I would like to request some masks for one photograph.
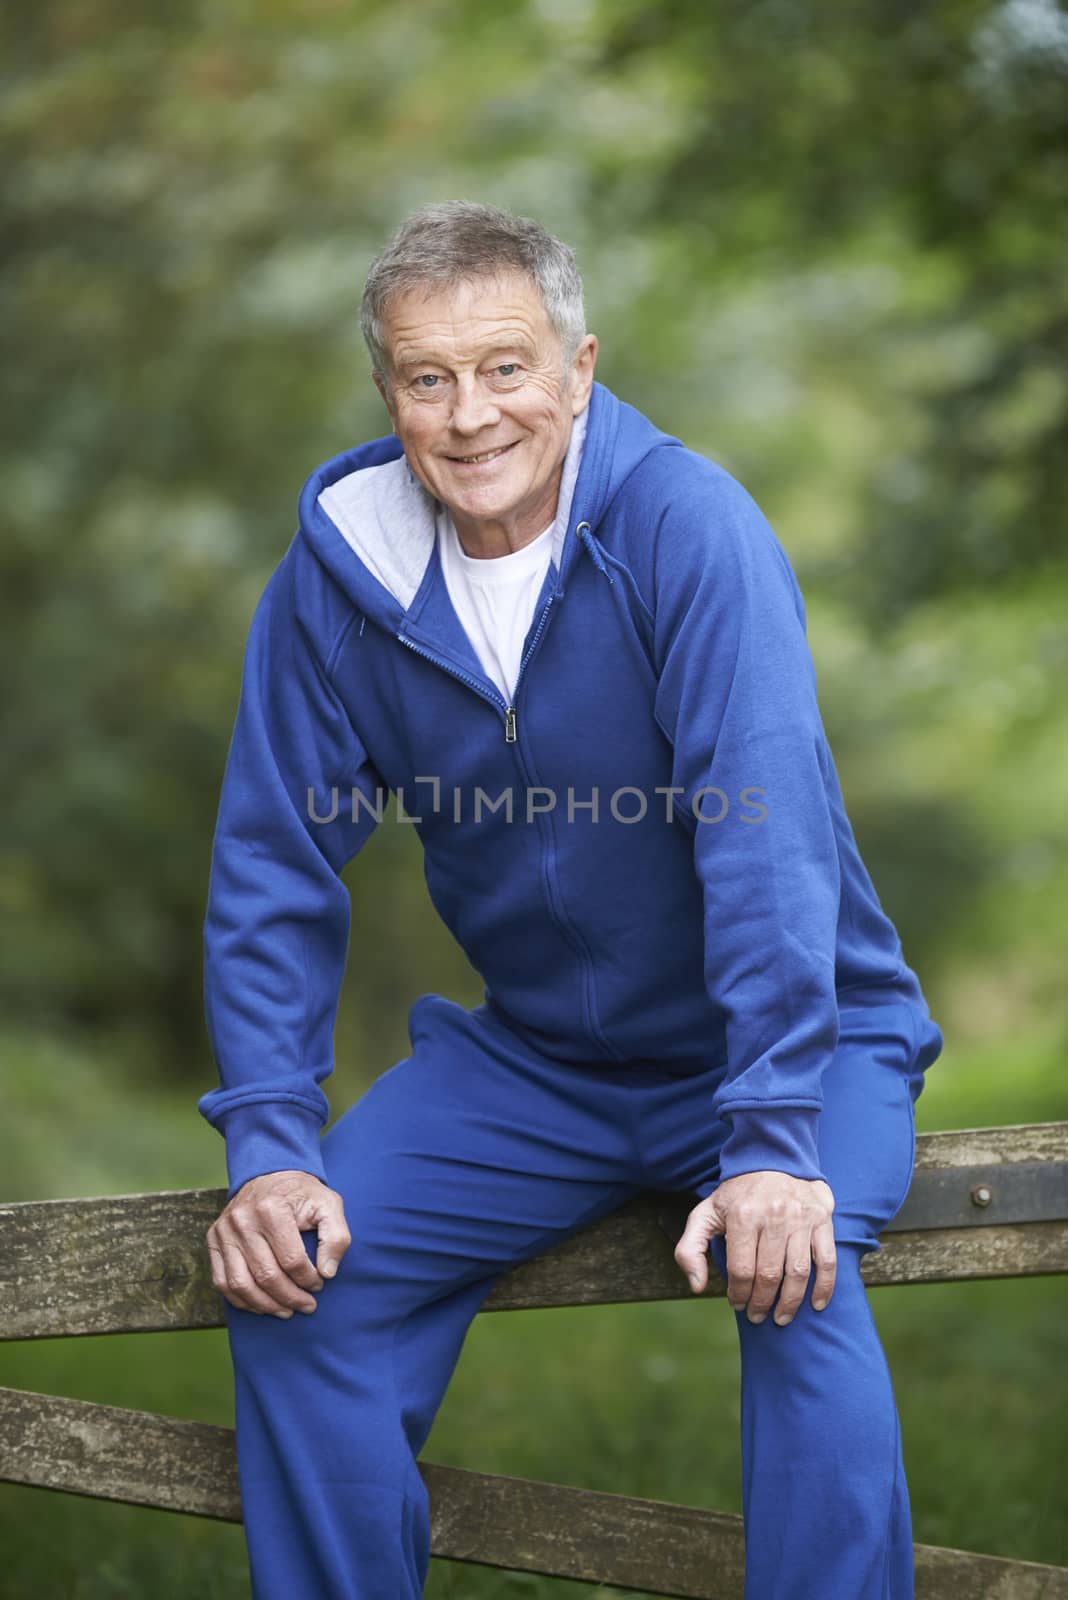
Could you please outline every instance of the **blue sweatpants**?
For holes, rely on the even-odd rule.
[[[412,1053],[383,1074],[322,1137],[327,1182],[342,1195],[352,1243],[310,1315],[260,1315],[225,1304],[234,1375],[238,1467],[254,1600],[417,1600],[429,1564],[429,1508],[417,1460],[458,1359],[468,1327],[501,1271],[554,1245],[646,1188],[712,1192],[726,1127],[711,1110],[723,1069],[654,1062],[572,1064],[545,1057],[483,1006],[470,1011],[435,994],[415,1003],[408,1021]],[[914,1103],[922,1089],[911,1010],[895,1005],[843,1014],[839,1047],[825,1074],[819,1140],[822,1167],[836,1200],[837,1284],[827,1309],[814,1313],[809,1291],[791,1325],[753,1324],[739,1311],[746,1600],[913,1600],[910,1509],[893,1388],[859,1268],[910,1187],[915,1149]],[[712,1241],[713,1260],[726,1275],[723,1240]],[[314,1261],[316,1234],[301,1235]]]

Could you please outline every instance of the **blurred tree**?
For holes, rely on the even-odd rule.
[[[1068,14],[1051,0],[1010,0],[1000,6],[955,0],[933,7],[766,0],[709,7],[694,0],[619,6],[601,51],[601,69],[616,78],[662,52],[688,65],[681,86],[691,110],[685,144],[660,173],[655,197],[631,223],[640,228],[648,215],[681,238],[694,286],[722,278],[724,264],[739,274],[775,275],[811,263],[869,259],[890,267],[867,336],[841,355],[859,399],[875,412],[896,395],[911,416],[894,449],[872,454],[865,475],[864,532],[845,562],[844,592],[874,627],[887,626],[924,596],[1001,582],[1064,559],[1068,493],[1068,289],[1064,266],[1068,192]],[[604,187],[605,215],[624,203],[625,172]]]
[[[1066,306],[1063,267],[1068,18],[1049,0],[897,7],[761,0],[532,0],[503,9],[486,0],[337,4],[330,0],[241,0],[148,12],[116,0],[53,0],[6,11],[0,122],[8,147],[0,194],[7,257],[0,312],[5,337],[0,658],[5,773],[0,909],[10,930],[2,997],[34,1019],[131,1032],[134,1047],[170,1071],[204,1059],[199,942],[212,825],[250,611],[291,533],[298,486],[317,461],[388,426],[369,382],[355,318],[364,267],[392,225],[427,198],[471,194],[535,213],[579,248],[607,381],[669,429],[724,461],[769,505],[818,616],[840,609],[884,667],[899,626],[931,595],[948,601],[1064,572]],[[963,922],[991,869],[988,850],[927,794],[866,799],[854,816],[877,856],[909,950],[922,954]],[[423,918],[414,938],[358,944],[365,1025],[421,987],[434,935]],[[357,869],[368,903],[410,917],[415,848],[376,840]],[[897,709],[885,707],[885,742],[860,729],[852,673],[830,681],[837,749],[864,738],[880,773],[893,774]],[[939,871],[938,920],[921,911],[922,890]],[[1046,634],[1044,672],[1057,672],[1064,634]],[[911,842],[908,816],[923,817],[924,844]],[[383,892],[400,871],[407,892]]]

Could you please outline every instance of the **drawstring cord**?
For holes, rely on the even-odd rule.
[[[592,534],[591,525],[587,522],[582,522],[576,527],[576,532],[586,548],[598,570],[607,578],[610,583],[614,583],[614,579],[606,564],[596,541]]]

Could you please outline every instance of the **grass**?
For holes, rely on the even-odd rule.
[[[733,1317],[723,1301],[493,1314],[477,1318],[424,1455],[434,1461],[740,1512],[737,1345]],[[903,1428],[916,1540],[1068,1565],[1063,1477],[1065,1283],[1051,1278],[873,1290],[872,1303],[893,1374]],[[59,1041],[8,1035],[3,1044],[12,1113],[0,1137],[6,1194],[15,1199],[221,1183],[218,1137],[190,1115],[189,1094],[161,1094]],[[147,1594],[243,1600],[248,1594],[241,1529],[11,1485],[0,1487],[0,1600],[115,1600]],[[162,1334],[32,1342],[0,1347],[0,1383],[231,1424],[229,1350],[222,1330],[183,1335]],[[948,1050],[932,1070],[917,1110],[919,1130],[1063,1118],[1063,1039],[1054,1028]],[[611,1596],[615,1591],[435,1561],[426,1593],[435,1600]]]

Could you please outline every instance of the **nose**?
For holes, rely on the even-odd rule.
[[[467,438],[473,437],[495,426],[500,421],[500,412],[491,393],[487,391],[474,374],[462,374],[457,380],[450,422],[453,431]]]

